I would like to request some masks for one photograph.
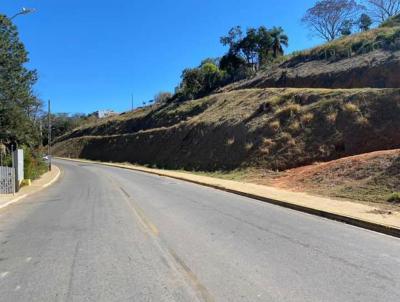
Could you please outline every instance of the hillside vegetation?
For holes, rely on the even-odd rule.
[[[348,36],[345,36],[309,50],[299,52],[294,54],[285,64],[287,66],[294,65],[299,62],[314,60],[325,60],[336,61],[341,59],[353,57],[353,56],[367,53],[379,49],[391,51],[400,50],[400,24],[396,23],[392,23],[385,26]]]
[[[323,161],[366,152],[400,147],[400,89],[350,89],[346,90],[312,89],[271,89],[250,89],[217,94],[193,101],[182,103],[171,103],[158,108],[148,108],[81,128],[59,139],[54,151],[58,155],[110,161],[125,161],[167,168],[205,170],[235,169],[239,167],[257,167],[282,170],[318,161]]]
[[[258,73],[255,77],[228,85],[219,91],[228,91],[234,89],[278,87],[295,87],[302,88],[306,87],[325,88],[361,88],[365,87],[384,88],[395,88],[400,87],[400,25],[394,17],[391,22],[384,26],[364,32],[340,38],[312,49],[299,52],[279,59],[279,63],[267,66],[264,71]]]

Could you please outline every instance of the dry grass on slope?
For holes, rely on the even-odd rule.
[[[313,165],[301,167],[285,171],[282,176],[276,178],[270,183],[276,186],[293,190],[312,192],[318,194],[349,199],[372,202],[387,203],[391,197],[400,191],[400,149],[394,150],[380,151],[343,158],[325,163],[317,163]]]
[[[333,41],[311,49],[299,52],[290,57],[284,64],[290,66],[294,62],[314,60],[338,60],[344,58],[348,58],[353,56],[370,52],[379,49],[392,50],[396,50],[400,49],[400,26],[395,26],[393,27],[382,27],[340,38]]]
[[[126,161],[136,163],[154,165],[167,168],[212,171],[253,167],[283,170],[309,164],[318,161],[327,161],[346,156],[384,149],[400,148],[400,119],[400,94],[398,89],[287,89],[250,89],[217,94],[201,99],[178,104],[171,104],[142,118],[131,118],[122,123],[109,121],[110,125],[104,124],[100,127],[88,128],[75,138],[79,138],[79,144],[86,143],[83,149],[69,147],[66,139],[61,146],[68,149],[56,148],[59,152],[95,159]],[[78,144],[75,139],[74,146]]]

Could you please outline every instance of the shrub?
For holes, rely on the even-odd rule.
[[[261,154],[265,154],[266,155],[270,154],[272,149],[273,149],[276,144],[272,139],[268,138],[262,138],[262,145],[259,151],[260,151]]]
[[[326,115],[326,120],[329,122],[327,123],[334,124],[335,124],[337,117],[337,112],[330,112],[330,113]]]
[[[273,121],[269,123],[269,128],[273,130],[274,131],[276,131],[280,129],[280,122],[277,120]]]
[[[400,14],[394,16],[383,22],[380,26],[381,27],[391,27],[400,26]]]
[[[282,118],[286,119],[300,112],[301,110],[301,106],[298,104],[292,103],[290,103],[278,110],[277,115],[281,117]]]
[[[282,132],[279,138],[280,141],[283,142],[290,142],[288,141],[292,140],[292,138],[291,134],[286,132]]]
[[[354,113],[359,111],[359,110],[358,106],[352,103],[345,103],[343,106],[343,110],[350,113]]]
[[[275,142],[270,138],[262,138],[262,144],[265,146],[271,146],[275,145]]]
[[[24,148],[24,178],[34,180],[38,178],[48,170],[48,166],[47,165],[42,158],[40,152],[39,152],[35,150],[31,150],[28,148]]]
[[[301,126],[299,122],[298,121],[294,121],[289,125],[289,129],[293,132],[296,132],[300,130]]]
[[[308,112],[308,113],[303,114],[300,119],[301,119],[301,122],[305,124],[307,124],[311,122],[314,118],[314,114],[312,112]]]
[[[167,92],[160,92],[154,96],[154,103],[159,104],[163,104],[168,102],[172,99],[173,95],[171,93]]]
[[[292,138],[288,140],[287,143],[288,146],[296,146],[296,144],[297,144],[295,139]]]
[[[393,203],[400,203],[400,192],[396,192],[392,193],[388,198],[387,201]]]
[[[363,116],[359,116],[358,118],[357,116],[356,122],[358,125],[365,126],[369,124],[369,122],[367,118]]]

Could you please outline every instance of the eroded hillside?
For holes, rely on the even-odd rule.
[[[168,168],[176,168],[203,170],[235,169],[241,167],[254,167],[283,170],[319,161],[324,161],[351,155],[378,150],[400,148],[400,89],[290,89],[268,88],[266,89],[247,89],[216,94],[197,100],[180,103],[171,103],[161,107],[144,109],[106,120],[77,130],[59,139],[54,148],[55,155],[111,161],[130,162]]]

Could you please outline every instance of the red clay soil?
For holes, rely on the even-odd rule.
[[[285,171],[283,175],[269,181],[269,184],[278,187],[298,191],[317,191],[325,195],[335,195],[344,197],[352,192],[362,200],[365,200],[368,195],[373,196],[381,194],[383,199],[385,194],[398,191],[400,190],[400,148],[394,150],[390,150],[367,153],[361,155],[351,156],[328,162],[315,164],[292,169]],[[358,195],[361,190],[363,194]]]

